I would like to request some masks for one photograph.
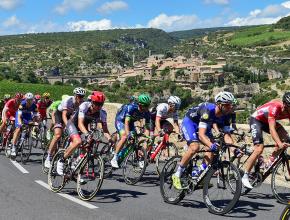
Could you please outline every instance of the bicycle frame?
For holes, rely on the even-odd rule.
[[[154,161],[157,155],[162,149],[166,148],[166,145],[169,141],[169,134],[165,133],[165,135],[164,135],[162,140],[154,151],[150,156],[150,161]],[[150,146],[151,149],[149,151],[152,149],[152,146]]]

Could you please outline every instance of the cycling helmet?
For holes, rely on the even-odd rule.
[[[34,97],[32,93],[26,93],[25,95],[25,99],[32,100]]]
[[[48,97],[50,97],[50,93],[46,92],[45,93],[44,92],[42,96],[45,98],[46,97],[50,98]]]
[[[41,99],[41,97],[38,93],[37,95],[36,93],[35,98],[37,100]]]
[[[290,106],[290,92],[286,92],[283,96],[282,100],[284,104],[287,104],[285,105]]]
[[[224,92],[226,91],[218,93],[215,97],[215,101],[216,103],[225,104],[231,104],[233,103],[235,98],[234,97],[232,93],[228,92]]]
[[[149,106],[151,103],[151,99],[149,95],[145,94],[142,94],[138,96],[138,103],[143,106]]]
[[[11,98],[10,94],[5,94],[4,97],[5,101],[6,100]]]
[[[87,101],[91,102],[89,101],[93,100],[91,98],[92,95],[89,95],[87,99]]]
[[[92,101],[100,103],[104,103],[105,101],[105,96],[103,92],[97,91],[93,91],[91,97],[91,101]]]
[[[64,100],[70,96],[68,95],[64,94],[66,95],[62,95],[61,99]]]
[[[78,87],[73,90],[74,95],[76,95],[85,96],[86,92],[86,90],[84,88]]]
[[[16,99],[23,99],[23,94],[21,93],[16,93],[15,96]]]
[[[181,104],[181,99],[179,97],[175,96],[170,96],[168,99],[168,104],[172,104],[176,107],[175,108],[179,109],[179,108]]]

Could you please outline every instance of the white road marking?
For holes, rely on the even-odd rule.
[[[81,205],[90,209],[95,209],[100,207],[98,207],[93,205],[87,202],[85,202],[70,195],[62,193],[55,193],[71,201]],[[49,185],[44,182],[41,180],[35,180],[35,182],[47,189],[50,190],[50,189]]]
[[[21,166],[18,162],[11,160],[10,160],[14,166],[18,169],[24,174],[30,173],[26,170],[26,169]]]

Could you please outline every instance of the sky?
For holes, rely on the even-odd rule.
[[[4,35],[28,33],[35,33],[69,31],[102,30],[121,28],[158,28],[168,32],[201,28],[229,26],[241,26],[248,25],[269,24],[277,22],[280,18],[290,15],[290,1],[284,0],[108,0],[4,0],[0,0],[0,35]]]

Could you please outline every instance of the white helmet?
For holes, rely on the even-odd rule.
[[[235,98],[234,97],[232,93],[224,91],[225,92],[222,92],[218,93],[215,97],[215,102],[218,103],[224,104],[231,103],[229,104],[233,103]]]
[[[30,93],[26,93],[25,95],[25,99],[31,100],[35,97],[34,96],[33,94],[29,92]]]
[[[85,96],[86,92],[86,90],[84,88],[78,87],[73,90],[74,95],[76,95]]]
[[[179,97],[175,96],[170,96],[168,99],[168,104],[174,104],[176,109],[180,109],[179,108],[181,104],[181,99]]]

